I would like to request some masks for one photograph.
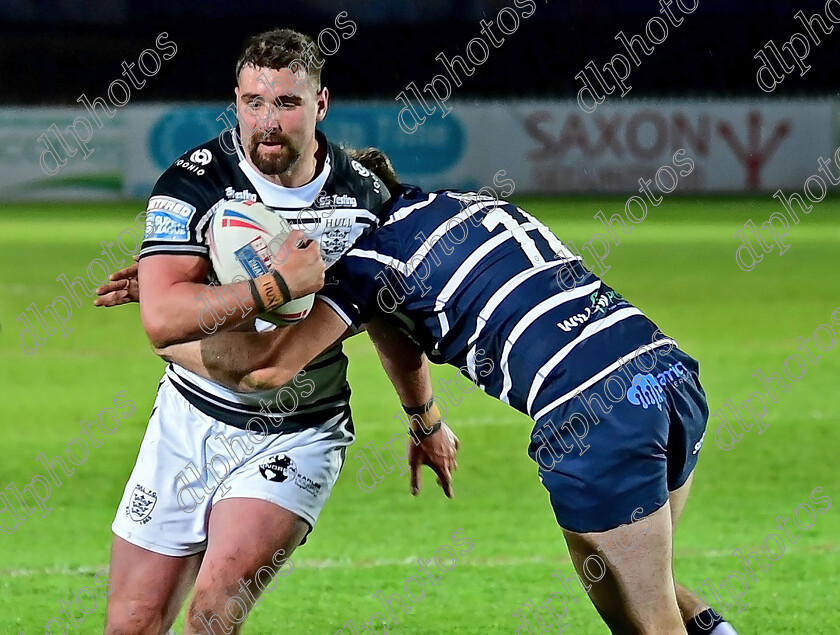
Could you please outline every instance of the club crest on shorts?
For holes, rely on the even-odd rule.
[[[136,485],[131,494],[126,510],[126,514],[132,520],[141,524],[147,524],[151,519],[150,515],[157,501],[157,494],[144,488],[142,485]]]
[[[288,455],[282,454],[271,456],[266,462],[259,464],[259,469],[262,476],[268,481],[281,483],[294,478],[297,473],[297,468],[295,463]]]

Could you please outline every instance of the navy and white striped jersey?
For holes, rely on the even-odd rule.
[[[382,312],[398,316],[433,362],[456,365],[486,392],[537,420],[644,351],[675,342],[662,336],[653,322],[587,269],[546,226],[518,206],[486,196],[450,191],[424,192],[416,188],[406,188],[394,199],[388,217],[379,229],[357,242],[327,275],[327,283],[320,295],[346,322],[357,325]]]

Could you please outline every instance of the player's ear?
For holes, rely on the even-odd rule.
[[[323,87],[316,95],[316,121],[319,122],[323,121],[327,113],[329,105],[329,92],[327,87]]]

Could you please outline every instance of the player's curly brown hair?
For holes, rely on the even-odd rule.
[[[324,58],[318,46],[310,36],[290,29],[274,29],[251,36],[246,42],[235,67],[237,82],[241,71],[247,65],[277,70],[288,68],[293,72],[305,70],[313,82],[317,91],[321,88],[321,68],[324,62]]]
[[[384,152],[377,148],[372,147],[361,149],[350,149],[346,150],[348,155],[379,177],[387,188],[392,191],[399,182],[395,169],[390,159]]]

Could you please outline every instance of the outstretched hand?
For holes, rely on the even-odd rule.
[[[97,297],[94,301],[95,306],[111,307],[134,302],[139,302],[139,288],[137,275],[138,267],[136,255],[135,262],[130,266],[112,273],[109,278],[109,282],[95,289]]]
[[[421,471],[422,465],[428,465],[437,475],[437,481],[447,497],[452,498],[454,494],[452,486],[452,473],[457,467],[457,452],[460,446],[460,440],[444,422],[441,428],[428,437],[417,441],[413,436],[409,436],[408,458],[411,472],[410,481],[411,494],[415,496],[419,494],[422,484]]]

